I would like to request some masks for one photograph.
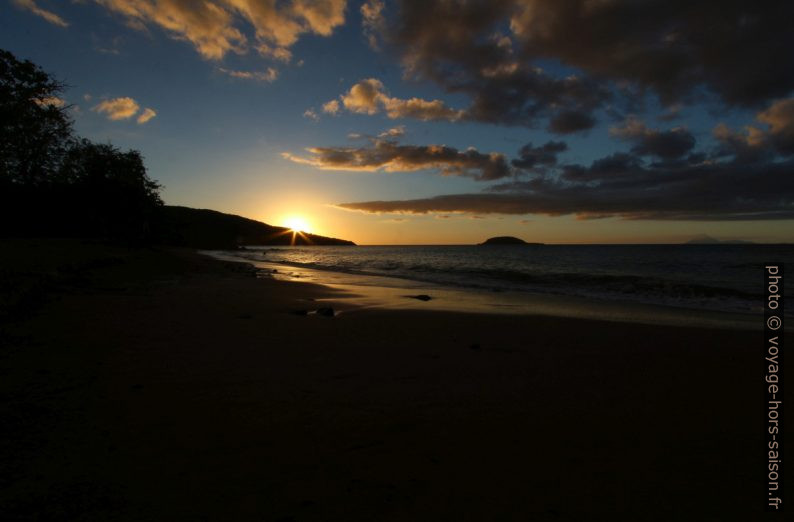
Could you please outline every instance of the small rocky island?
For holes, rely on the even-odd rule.
[[[521,245],[536,246],[543,245],[543,243],[530,243],[526,242],[521,239],[515,237],[509,236],[501,236],[497,237],[493,237],[488,239],[484,242],[479,245]]]

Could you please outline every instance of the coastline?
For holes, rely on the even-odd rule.
[[[662,305],[625,300],[531,292],[505,291],[494,292],[485,289],[454,287],[408,278],[336,271],[236,256],[236,252],[199,250],[200,254],[224,261],[250,264],[263,277],[270,277],[279,281],[317,284],[337,291],[335,299],[325,299],[330,303],[340,305],[348,311],[370,309],[428,311],[494,315],[542,316],[668,326],[680,326],[746,330],[756,330],[759,324],[758,316],[752,314]],[[415,299],[417,295],[429,297],[429,299]]]
[[[1,506],[11,521],[38,518],[131,520],[171,518],[265,520],[577,520],[609,517],[613,520],[669,520],[681,515],[697,520],[755,519],[764,505],[757,493],[764,467],[758,375],[758,332],[624,323],[544,316],[483,314],[368,308],[330,318],[293,313],[327,299],[344,301],[339,292],[323,286],[257,278],[244,266],[219,262],[187,251],[112,252],[119,262],[85,270],[82,286],[61,288],[32,313],[3,327],[7,347],[1,363],[4,428]]]

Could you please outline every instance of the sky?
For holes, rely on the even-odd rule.
[[[165,203],[212,209],[366,244],[467,244],[504,234],[545,243],[664,243],[685,241],[698,235],[763,242],[794,242],[794,39],[792,2],[633,0],[348,1],[344,0],[0,0],[0,47],[37,64],[69,85],[57,103],[68,104],[79,135],[143,153],[150,177],[162,182]]]

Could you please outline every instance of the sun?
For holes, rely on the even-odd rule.
[[[291,216],[283,220],[284,226],[285,226],[295,232],[311,233],[311,226],[308,220],[301,216]]]

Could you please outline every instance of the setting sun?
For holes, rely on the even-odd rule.
[[[296,232],[311,233],[311,226],[307,219],[301,216],[290,216],[283,220],[284,226]]]

